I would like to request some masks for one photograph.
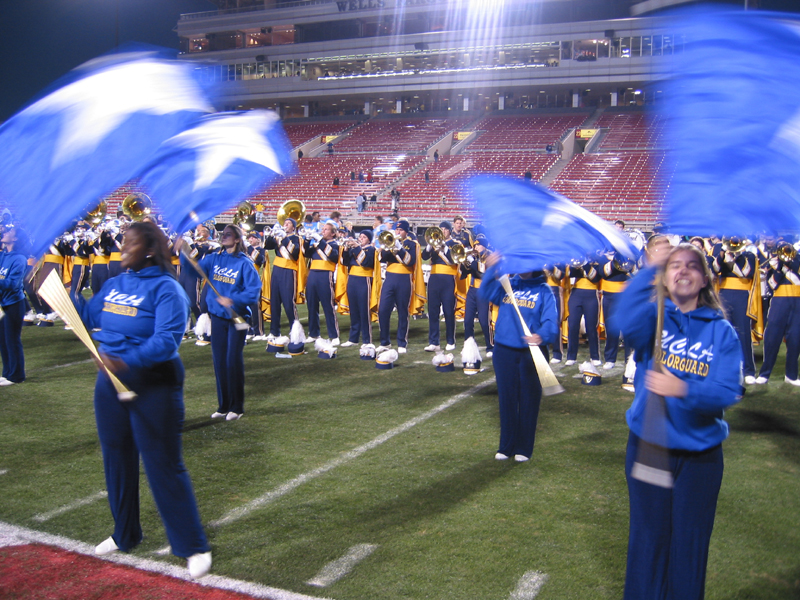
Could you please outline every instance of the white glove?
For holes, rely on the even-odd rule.
[[[433,250],[431,245],[429,244],[427,245],[426,246],[426,252],[430,253]]]
[[[403,247],[400,241],[401,240],[395,240],[394,248],[399,251],[399,249],[400,251]]]
[[[773,257],[769,259],[769,264],[772,269],[777,270],[779,266],[780,261],[777,257]]]

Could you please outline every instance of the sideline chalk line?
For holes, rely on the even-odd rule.
[[[89,504],[101,499],[105,498],[109,495],[105,489],[101,491],[86,497],[47,512],[38,514],[33,516],[32,519],[37,522],[44,522],[62,514]]]
[[[251,512],[280,498],[306,482],[325,474],[335,468],[353,460],[366,452],[379,446],[394,437],[429,419],[464,399],[495,382],[495,376],[463,392],[452,397],[436,407],[392,429],[361,446],[347,452],[317,468],[302,474],[284,484],[241,506],[229,511],[219,519],[210,522],[208,526],[217,527],[234,522],[246,516]]]
[[[309,585],[317,587],[326,587],[334,583],[345,576],[360,562],[365,559],[378,548],[378,545],[368,544],[358,544],[348,549],[347,553],[341,557],[325,565],[314,578],[306,582]]]

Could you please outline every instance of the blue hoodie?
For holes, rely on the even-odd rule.
[[[666,397],[666,445],[673,450],[702,451],[720,444],[728,435],[728,424],[723,420],[725,408],[741,400],[742,360],[741,345],[733,326],[719,313],[706,306],[683,314],[668,297],[665,301],[664,326],[662,336],[663,364],[672,373],[687,383],[688,392],[685,398]],[[653,301],[655,269],[649,268],[641,271],[621,294],[616,309],[616,317],[626,342],[634,349],[637,368],[634,382],[635,392],[634,402],[626,414],[628,425],[634,434],[656,444],[664,445],[664,440],[650,439],[644,432],[644,415],[648,394],[644,382],[646,371],[652,367],[657,307]]]
[[[147,368],[178,357],[178,349],[185,330],[189,311],[189,302],[186,294],[175,279],[159,267],[154,266],[135,271],[129,270],[107,281],[98,293],[87,303],[82,296],[72,299],[84,322],[90,329],[101,328],[92,335],[100,344],[100,349],[103,353],[120,357],[130,368]]]
[[[230,298],[234,301],[233,309],[237,314],[245,318],[250,315],[250,306],[260,298],[262,283],[252,260],[245,254],[241,252],[230,254],[224,249],[208,255],[201,260],[199,264],[221,296]],[[216,294],[210,291],[207,295],[207,302],[209,313],[217,317],[227,319],[231,318],[229,311],[218,302]]]
[[[521,312],[530,331],[539,335],[543,340],[541,346],[553,343],[558,333],[557,312],[554,296],[544,276],[523,279],[516,274],[509,279]],[[499,307],[495,328],[494,342],[513,348],[527,348],[528,344],[523,339],[524,334],[520,320],[504,289],[498,279],[495,267],[491,267],[484,275],[479,292],[482,297]]]
[[[3,250],[0,254],[0,306],[9,306],[23,300],[24,296],[23,285],[24,278],[27,268],[27,258],[24,254],[14,251],[8,252]]]

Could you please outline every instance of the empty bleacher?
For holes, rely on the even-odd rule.
[[[473,128],[481,134],[469,147],[469,152],[484,151],[495,151],[544,150],[547,144],[555,144],[568,129],[579,127],[586,118],[586,114],[578,113],[529,116],[490,116],[484,118]]]
[[[296,147],[312,139],[325,135],[335,135],[352,125],[352,123],[334,122],[316,122],[307,124],[299,123],[288,123],[284,124],[284,129],[292,147]]]
[[[629,112],[613,113],[605,112],[598,120],[594,128],[609,128],[599,146],[599,151],[614,150],[629,150],[658,149],[663,147],[662,137],[666,121],[657,114],[638,112]]]
[[[366,153],[425,154],[429,147],[444,136],[449,131],[461,128],[473,120],[472,118],[434,119],[417,118],[407,119],[393,118],[389,119],[372,119],[353,129],[346,138],[335,145],[336,153]]]

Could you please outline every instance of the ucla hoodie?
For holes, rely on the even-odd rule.
[[[201,260],[199,264],[221,296],[230,298],[234,301],[233,310],[239,315],[245,317],[250,315],[249,306],[253,304],[259,299],[261,292],[261,281],[253,262],[247,255],[241,252],[230,254],[223,249],[208,255]],[[207,295],[207,302],[209,313],[220,318],[231,319],[230,314],[227,309],[218,303],[216,294],[210,291]]]
[[[666,397],[666,424],[660,431],[666,430],[666,445],[672,450],[702,451],[720,444],[728,435],[728,425],[723,419],[725,408],[741,400],[742,360],[741,345],[733,326],[719,313],[707,307],[700,307],[684,315],[668,297],[665,302],[664,326],[662,336],[663,362],[664,367],[687,383],[688,391],[685,398]],[[653,301],[655,268],[641,270],[618,299],[616,317],[626,341],[634,349],[637,368],[634,382],[635,392],[634,402],[626,414],[627,423],[634,434],[652,443],[664,445],[664,439],[653,439],[649,433],[644,433],[644,417],[648,394],[644,384],[645,372],[652,368],[657,308]]]
[[[27,257],[23,254],[15,251],[9,252],[3,250],[0,254],[0,306],[9,306],[23,300],[24,296],[23,285],[23,281],[27,267]]]

